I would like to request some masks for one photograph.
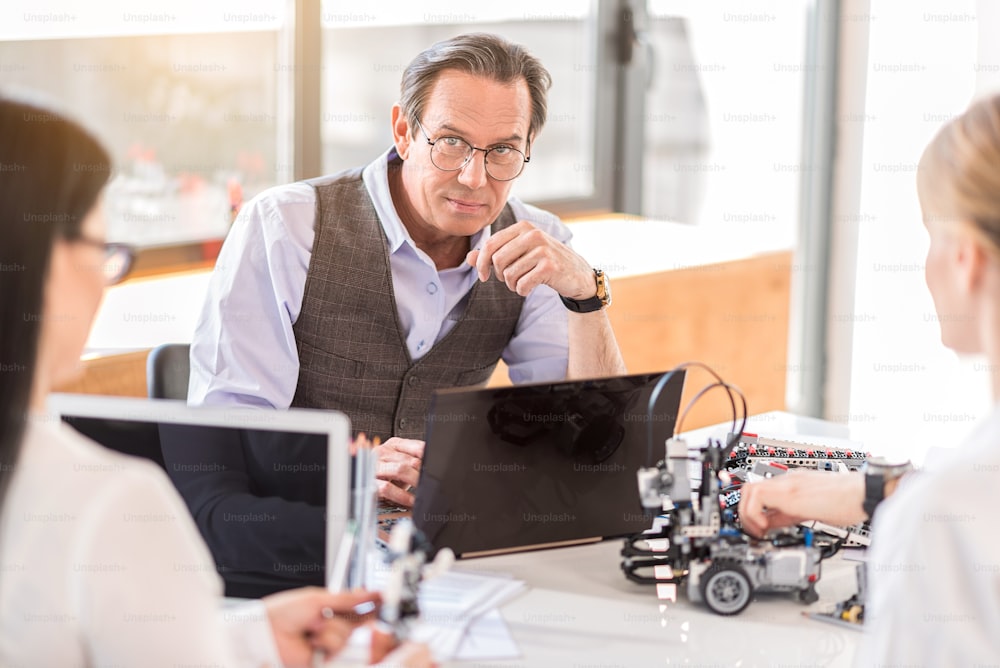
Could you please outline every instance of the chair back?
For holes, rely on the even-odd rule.
[[[147,392],[149,398],[160,399],[174,399],[187,400],[187,395],[190,371],[189,344],[163,344],[151,350],[147,359]]]

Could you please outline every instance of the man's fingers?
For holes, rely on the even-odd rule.
[[[419,470],[415,468],[409,463],[394,461],[388,461],[386,462],[379,462],[376,472],[376,478],[380,480],[400,483],[404,486],[416,486],[419,482]]]
[[[517,269],[519,263],[523,263],[522,268],[526,271],[536,264],[539,258],[543,257],[549,247],[551,238],[537,228],[533,228],[507,243],[493,254],[491,259],[492,265],[497,276],[502,277],[513,269]]]
[[[380,477],[399,475],[410,475],[406,470],[410,469],[418,475],[422,465],[422,460],[420,459],[398,451],[388,451],[381,454],[377,461],[376,474]]]
[[[498,274],[506,285],[512,292],[516,292],[518,283],[524,276],[534,270],[538,263],[539,259],[534,251],[530,251],[512,260],[510,264],[506,265]]]
[[[495,273],[511,291],[525,297],[540,285],[548,285],[561,294],[576,294],[580,292],[581,275],[586,274],[589,281],[593,284],[593,273],[587,264],[569,248],[537,228],[531,227],[493,252],[491,260]],[[482,267],[485,263],[485,251],[479,255],[477,265]]]
[[[492,253],[485,250],[485,248],[478,253],[475,266],[479,280],[483,282],[489,280],[492,263]]]
[[[468,252],[464,262],[474,267],[476,266],[477,260],[480,253],[480,249],[475,249]]]
[[[516,240],[521,235],[537,229],[530,222],[521,221],[513,225],[491,235],[477,255],[475,264],[480,281],[488,280],[491,267],[496,267],[498,277],[505,263],[497,261],[496,255],[503,249],[505,253],[511,251],[504,246]]]
[[[482,252],[479,259],[482,260],[483,256],[488,256],[490,257],[502,247],[525,232],[533,229],[537,229],[532,223],[522,220],[498,232],[491,234],[483,245]]]
[[[412,508],[415,498],[413,494],[403,489],[391,482],[380,480],[377,483],[378,495],[380,499],[387,501],[406,508]]]
[[[392,437],[378,448],[390,448],[417,458],[423,458],[425,443],[422,441],[414,439],[407,439],[396,437]]]
[[[537,287],[545,282],[545,276],[548,269],[548,263],[544,260],[538,263],[529,271],[519,276],[516,284],[513,289],[518,295],[526,297]]]

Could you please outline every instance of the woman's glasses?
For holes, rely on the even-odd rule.
[[[68,240],[74,243],[82,243],[103,250],[104,255],[100,266],[106,285],[113,285],[122,281],[131,269],[136,253],[134,248],[127,244],[102,242],[82,236],[78,236]]]

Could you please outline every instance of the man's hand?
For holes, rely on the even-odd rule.
[[[771,479],[742,486],[738,513],[745,532],[762,538],[769,530],[791,526],[807,520],[816,520],[837,526],[850,526],[867,519],[862,507],[865,491],[864,475],[857,473],[840,474],[820,471],[793,471]]]
[[[376,474],[378,494],[380,499],[406,507],[412,507],[415,499],[410,489],[418,485],[424,446],[423,441],[393,437],[381,444],[373,447],[377,457]],[[351,454],[354,455],[359,447],[368,445],[368,439],[361,433],[351,446]]]
[[[481,281],[488,281],[491,267],[498,278],[504,282],[510,290],[525,297],[538,285],[548,285],[564,297],[580,300],[594,297],[597,293],[597,285],[592,267],[569,247],[526,221],[521,221],[492,235],[480,250],[470,251],[465,262],[475,267]]]
[[[282,664],[286,666],[312,666],[315,649],[322,651],[327,661],[342,650],[355,627],[371,618],[371,613],[360,618],[354,611],[355,606],[369,602],[377,604],[381,601],[377,593],[361,591],[345,593],[332,593],[323,588],[311,587],[282,592],[262,599],[264,603]]]

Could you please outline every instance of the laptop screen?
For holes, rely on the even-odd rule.
[[[163,468],[183,498],[224,579],[228,596],[254,598],[285,589],[311,584],[323,586],[347,526],[350,492],[349,426],[346,417],[333,411],[189,408],[183,402],[79,395],[52,395],[50,409],[79,432],[110,449],[150,459]],[[329,495],[327,489],[341,490]]]
[[[657,373],[600,379],[470,390],[462,389],[440,391],[433,397],[425,453],[412,519],[437,548],[448,547],[463,556],[627,535],[651,527],[652,518],[640,506],[636,480],[637,469],[648,465],[647,410],[651,391],[663,374]],[[672,435],[680,403],[684,374],[678,371],[660,393],[653,416],[653,451],[657,460],[662,457],[664,441]]]

